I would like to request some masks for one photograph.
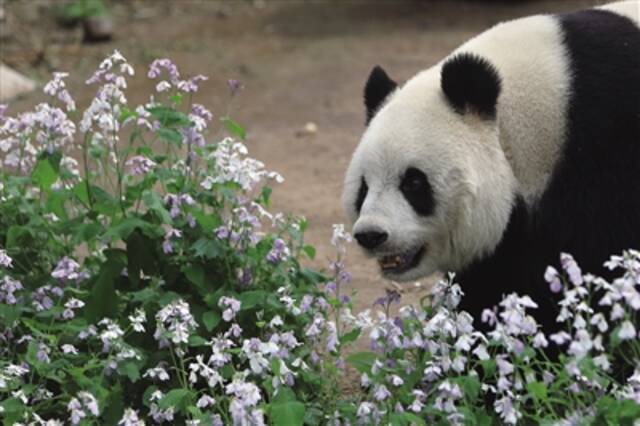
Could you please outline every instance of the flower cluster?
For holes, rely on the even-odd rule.
[[[174,87],[180,91],[187,93],[197,92],[199,86],[199,82],[208,80],[208,77],[201,75],[197,75],[189,79],[181,80],[177,66],[169,59],[165,58],[155,60],[151,63],[147,76],[152,79],[158,78],[164,71],[168,75],[168,80],[161,80],[156,86],[156,90],[159,92],[163,92],[169,90]]]
[[[550,267],[543,276],[560,299],[557,319],[563,330],[547,336],[535,320],[536,301],[525,295],[509,294],[498,306],[485,310],[479,320],[487,322],[490,332],[478,332],[470,315],[457,309],[463,294],[453,275],[434,286],[431,297],[403,307],[401,293],[391,289],[368,310],[353,314],[351,277],[346,264],[346,250],[351,238],[342,225],[334,225],[331,243],[337,252],[324,273],[305,267],[304,257],[313,258],[316,250],[303,242],[306,220],[268,211],[271,191],[267,184],[282,181],[282,177],[248,155],[246,146],[232,138],[208,142],[213,113],[190,99],[204,76],[182,79],[174,63],[163,58],[152,63],[147,76],[158,81],[156,98],[130,109],[125,94],[133,66],[116,50],[86,83],[99,85],[97,94],[77,124],[65,114],[76,109],[63,73],[56,73],[43,90],[64,108],[43,104],[15,118],[5,116],[6,108],[0,105],[0,149],[5,167],[0,168],[0,388],[0,416],[6,424],[28,425],[95,424],[140,425],[144,424],[231,425],[292,424],[425,424],[555,423],[629,424],[640,415],[640,365],[637,320],[640,307],[640,253],[633,250],[611,258],[605,265],[620,276],[609,281],[584,273],[569,254],[561,255],[558,269]],[[359,372],[361,390],[345,389],[348,364]],[[348,347],[362,335],[370,339],[369,352],[354,352]],[[221,125],[231,134],[244,135],[238,124],[223,116]],[[236,80],[228,81],[234,98],[243,86]],[[73,145],[77,125],[84,139],[80,146]],[[78,161],[69,154],[77,150],[82,154]]]

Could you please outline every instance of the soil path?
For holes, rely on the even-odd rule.
[[[331,225],[345,221],[340,203],[341,185],[346,166],[363,130],[362,90],[365,79],[373,65],[382,64],[399,82],[434,64],[462,42],[499,21],[535,13],[565,11],[595,4],[597,0],[536,1],[503,3],[437,1],[308,1],[224,2],[187,0],[114,2],[112,9],[118,31],[114,42],[89,46],[81,44],[78,30],[57,30],[50,13],[51,1],[6,2],[9,15],[13,17],[13,36],[3,42],[1,60],[43,81],[53,68],[72,72],[71,90],[79,95],[79,106],[85,106],[93,91],[85,89],[83,82],[106,54],[117,48],[137,67],[138,75],[130,85],[129,98],[132,104],[142,103],[151,86],[144,76],[147,64],[156,57],[170,57],[184,74],[204,73],[211,78],[196,97],[197,101],[211,107],[218,116],[225,114],[227,96],[226,79],[235,77],[244,83],[245,89],[235,102],[231,115],[247,128],[249,153],[284,175],[287,181],[274,190],[274,210],[304,215],[309,221],[308,241],[318,248],[315,266],[325,267],[333,253],[330,243]],[[380,279],[375,265],[353,247],[348,255],[348,266],[354,277],[353,286],[357,292],[356,311],[369,307],[389,284]],[[10,112],[27,108],[41,95],[33,94],[12,104]],[[415,301],[422,290],[406,284],[405,302]],[[300,135],[306,122],[314,122],[319,130],[314,134]]]

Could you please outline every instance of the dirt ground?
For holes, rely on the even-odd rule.
[[[53,69],[71,72],[70,86],[81,107],[86,106],[95,89],[86,89],[83,84],[104,56],[117,47],[134,65],[138,73],[127,94],[132,104],[144,103],[152,85],[145,78],[147,64],[156,57],[170,57],[184,75],[202,73],[210,77],[196,97],[196,101],[211,107],[215,114],[224,115],[228,99],[227,78],[238,78],[246,88],[234,103],[231,116],[247,128],[249,153],[284,175],[286,181],[274,190],[274,210],[304,215],[309,221],[308,241],[319,248],[315,266],[325,267],[333,252],[329,242],[332,224],[345,222],[340,200],[342,179],[351,155],[364,128],[362,92],[365,79],[373,66],[380,63],[398,81],[406,80],[418,71],[434,64],[462,42],[499,21],[542,12],[567,11],[603,2],[595,0],[485,2],[443,1],[259,1],[196,1],[184,0],[112,1],[110,7],[116,26],[115,40],[107,43],[84,46],[80,29],[62,29],[55,22],[52,9],[60,2],[25,0],[5,2],[6,19],[0,32],[0,60],[43,83]],[[388,284],[379,277],[375,263],[365,259],[354,245],[348,255],[348,266],[353,275],[353,287],[357,292],[356,311],[370,306]],[[26,109],[43,96],[35,93],[11,103],[9,113]],[[430,280],[421,288],[405,284],[405,302],[415,302]],[[307,122],[315,123],[318,129],[315,134],[301,134]]]

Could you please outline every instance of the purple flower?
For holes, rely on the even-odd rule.
[[[231,91],[231,95],[234,96],[245,87],[243,85],[239,80],[235,79],[230,79],[227,81],[228,87],[229,87]]]
[[[238,281],[240,285],[240,286],[244,287],[248,286],[251,282],[253,278],[253,276],[250,268],[246,268],[238,270]]]
[[[285,241],[279,238],[274,240],[273,247],[267,255],[266,258],[268,262],[275,265],[283,261],[290,256],[290,252],[287,246]]]
[[[171,227],[166,232],[164,241],[162,245],[162,249],[165,254],[169,254],[173,252],[173,247],[171,243],[171,239],[174,238],[181,238],[182,234],[183,233],[179,230]]]
[[[125,426],[143,426],[145,425],[144,421],[139,419],[137,411],[128,407],[124,412],[123,416],[118,423],[118,425]]]
[[[191,110],[191,115],[195,117],[197,117],[205,121],[211,121],[213,117],[213,114],[207,108],[200,104],[196,103],[194,103]]]
[[[239,300],[229,297],[224,296],[219,299],[218,306],[222,308],[227,307],[223,312],[223,319],[228,322],[232,321],[235,317],[235,315],[239,312],[241,304]]]
[[[583,284],[584,282],[581,270],[572,256],[566,253],[561,253],[560,258],[562,267],[565,271],[569,277],[569,279],[574,285],[579,286]]]
[[[50,363],[50,360],[49,355],[51,351],[51,350],[48,346],[43,343],[39,343],[38,348],[36,354],[36,358],[41,362],[46,363]]]
[[[44,93],[57,98],[66,105],[67,111],[71,111],[76,109],[75,103],[69,92],[67,91],[65,83],[63,79],[68,77],[69,73],[57,72],[53,72],[53,79],[47,83],[43,89]]]
[[[70,281],[72,280],[77,281],[80,276],[78,270],[80,265],[74,260],[66,256],[59,261],[55,269],[51,274],[52,278],[56,278],[62,282]]]
[[[378,384],[380,385],[376,385],[374,392],[374,398],[378,401],[382,401],[392,396],[392,395],[384,385]]]
[[[15,292],[23,289],[21,282],[15,280],[8,276],[4,276],[0,282],[0,301],[7,304],[12,305],[17,303],[17,299],[15,296]]]
[[[332,296],[336,294],[337,289],[337,285],[335,281],[329,281],[325,286],[324,291],[325,289],[325,293]]]
[[[144,156],[140,155],[131,158],[124,164],[130,168],[130,174],[134,176],[145,175],[151,171],[156,165],[156,163]]]
[[[54,303],[52,298],[56,293],[51,286],[48,285],[37,288],[32,294],[32,303],[37,312],[48,310],[52,308]]]
[[[164,58],[154,60],[150,65],[148,73],[148,77],[154,79],[158,77],[164,69],[167,72],[172,82],[173,81],[177,81],[180,75],[176,66],[170,59]]]
[[[65,304],[65,310],[64,310],[62,315],[64,319],[71,319],[75,317],[74,309],[78,309],[84,307],[85,303],[80,300],[75,298],[70,298]]]
[[[559,274],[555,268],[548,266],[544,274],[544,278],[550,285],[551,292],[558,293],[562,290],[562,285]]]
[[[187,80],[178,81],[176,85],[178,89],[186,93],[190,93],[197,92],[199,86],[199,82],[208,80],[208,77],[203,75],[197,75]]]
[[[228,227],[224,226],[220,226],[214,230],[215,234],[218,239],[225,239],[229,238],[230,234],[230,231]]]

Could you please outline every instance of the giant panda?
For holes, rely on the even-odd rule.
[[[345,177],[343,204],[353,224],[353,235],[366,254],[377,259],[384,277],[397,281],[415,280],[438,271],[454,271],[464,293],[461,307],[478,319],[482,309],[496,305],[504,294],[515,292],[532,296],[539,305],[537,320],[548,330],[555,326],[555,303],[543,277],[546,266],[557,264],[560,252],[572,253],[584,270],[603,274],[602,264],[611,255],[640,245],[640,1],[624,1],[593,9],[558,15],[540,15],[501,23],[463,44],[438,64],[417,74],[400,88],[381,67],[375,67],[368,78],[364,95],[367,127],[353,155]]]

